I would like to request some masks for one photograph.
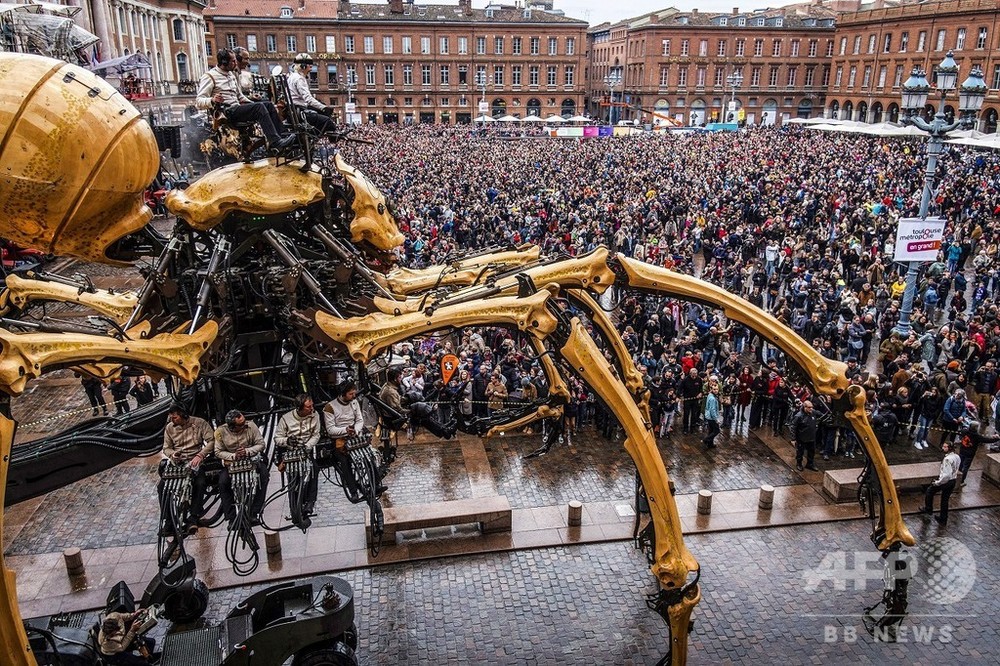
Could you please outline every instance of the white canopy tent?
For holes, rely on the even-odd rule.
[[[593,121],[589,118],[582,115],[578,115],[567,119],[567,122],[576,123],[589,123]]]
[[[519,119],[517,117],[508,114],[501,117],[496,120],[499,122],[505,122],[509,123],[512,122],[519,122]]]
[[[495,120],[492,116],[482,115],[475,118],[473,122],[484,122],[488,123],[492,122],[496,122],[496,118]]]
[[[545,119],[545,122],[550,123],[564,123],[568,121],[564,118],[553,114]]]
[[[545,122],[543,119],[536,115],[529,115],[522,119],[521,118],[521,122],[529,122],[534,123],[541,122]]]
[[[784,124],[816,125],[821,124],[835,124],[842,121],[820,117],[814,117],[812,118],[792,118],[784,122]]]
[[[876,136],[925,136],[924,132],[913,126],[903,126],[885,122],[872,124],[856,121],[829,121],[819,124],[803,125],[808,129],[831,132],[839,132],[861,134]]]
[[[953,138],[946,140],[946,143],[961,145],[994,150],[1000,150],[1000,135],[994,134],[985,134],[978,137],[965,137]]]

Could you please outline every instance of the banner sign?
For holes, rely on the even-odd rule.
[[[935,261],[941,248],[945,220],[941,218],[928,218],[924,220],[917,218],[900,218],[896,235],[894,261]]]

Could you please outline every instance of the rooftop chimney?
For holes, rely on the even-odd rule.
[[[338,14],[350,14],[350,0],[338,0],[338,6],[337,8]]]
[[[389,0],[390,14],[403,14],[403,0]]]
[[[733,7],[732,10],[732,14],[735,15],[739,14],[739,7]],[[817,0],[820,1],[822,0]]]
[[[299,10],[304,10],[305,8],[306,0],[299,0]]]
[[[472,13],[471,0],[459,0],[459,6],[465,16],[470,16]]]

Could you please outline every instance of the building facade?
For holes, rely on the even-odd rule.
[[[750,124],[772,124],[788,118],[822,115],[835,33],[835,11],[819,3],[743,12],[736,8],[728,14],[681,12],[671,8],[613,24],[602,24],[587,31],[590,54],[589,111],[599,119],[652,119],[666,116],[683,124],[701,125],[712,121],[741,120]],[[731,84],[738,76],[742,81],[737,87]]]
[[[496,6],[473,8],[469,0],[460,0],[458,5],[417,5],[396,0],[378,4],[362,4],[341,0],[210,0],[204,13],[209,25],[208,41],[214,49],[241,46],[250,50],[255,70],[267,72],[276,64],[287,67],[297,53],[309,53],[316,61],[310,78],[313,94],[343,119],[349,100],[364,123],[467,123],[480,114],[525,116],[576,115],[585,103],[587,23],[534,7]]]
[[[206,24],[203,16],[204,2],[197,0],[83,0],[79,3],[82,8],[78,21],[101,40],[94,60],[105,61],[136,53],[146,56],[152,67],[149,75],[157,94],[162,96],[188,93],[206,70]]]
[[[996,0],[953,0],[939,3],[912,3],[874,8],[860,7],[858,11],[840,14],[837,22],[836,43],[831,65],[833,73],[827,93],[827,116],[835,118],[870,122],[895,121],[899,120],[901,88],[915,65],[924,70],[933,87],[935,68],[951,49],[960,68],[958,84],[965,80],[973,66],[981,66],[989,90],[979,117],[979,130],[995,133],[1000,109],[1000,35],[998,21],[1000,5]],[[957,93],[951,93],[945,112],[953,116],[957,106]],[[933,91],[927,103],[932,114],[936,108],[939,97]]]

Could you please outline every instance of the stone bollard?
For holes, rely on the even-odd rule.
[[[711,514],[712,506],[712,497],[713,495],[711,491],[703,489],[699,491],[698,497],[697,510],[698,514],[707,515]]]
[[[76,547],[64,549],[63,554],[68,575],[73,576],[83,575],[85,570],[82,558],[82,553],[80,549]]]
[[[771,510],[773,505],[773,499],[775,490],[773,486],[765,484],[760,487],[759,500],[759,509]]]
[[[581,526],[582,522],[582,502],[575,500],[568,502],[568,526]]]
[[[281,549],[280,533],[275,531],[265,530],[264,532],[266,552],[269,555],[280,555]]]

